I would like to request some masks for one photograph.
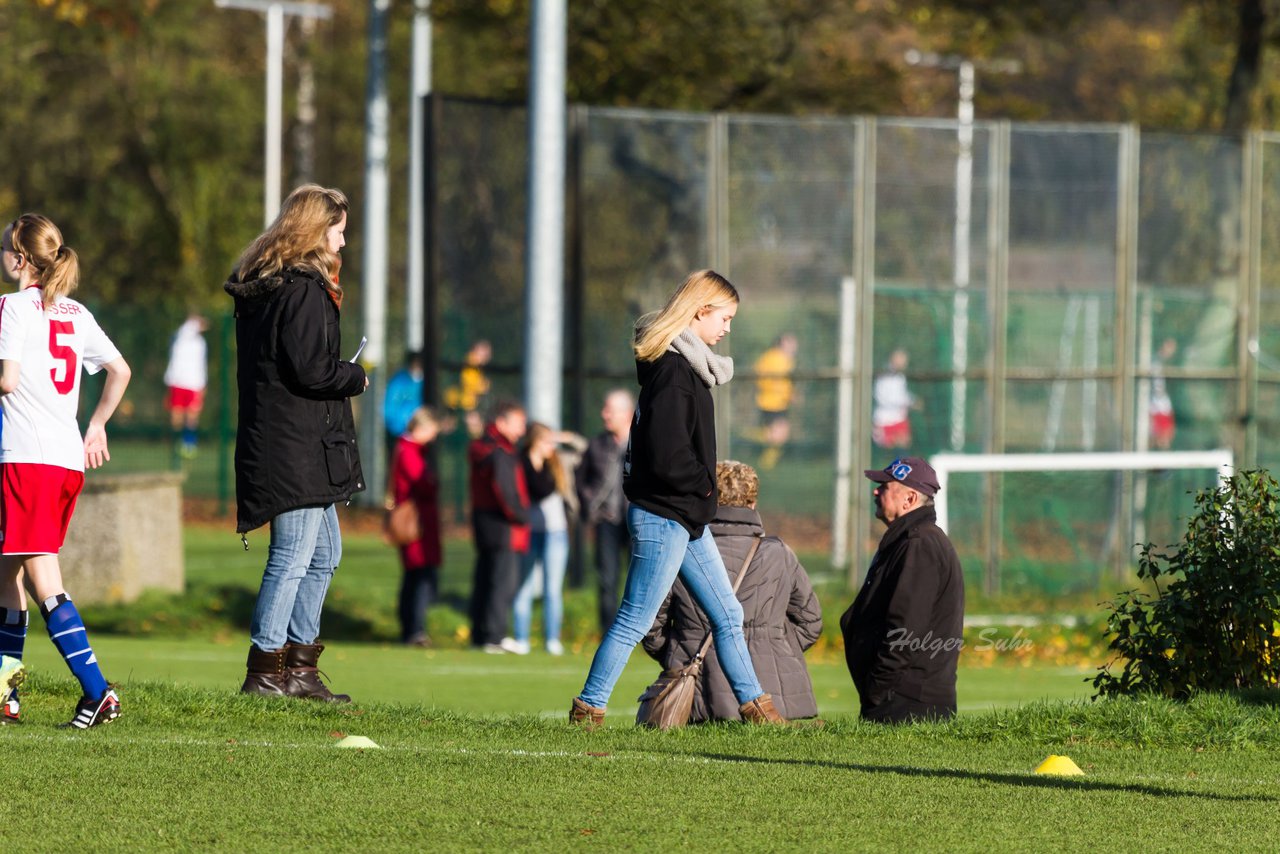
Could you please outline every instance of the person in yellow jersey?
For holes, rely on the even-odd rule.
[[[780,335],[771,346],[756,360],[754,368],[757,375],[755,400],[761,421],[761,437],[765,447],[761,455],[759,467],[767,470],[775,466],[790,435],[789,410],[795,400],[795,387],[791,376],[794,371],[798,343],[795,335],[788,332]]]
[[[481,412],[486,402],[490,389],[490,383],[485,370],[492,357],[492,345],[488,340],[480,339],[473,343],[468,351],[459,375],[459,384],[446,389],[446,403],[450,408],[461,412],[470,438],[478,438],[484,430],[484,420]]]

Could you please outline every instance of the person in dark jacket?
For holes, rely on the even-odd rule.
[[[605,397],[601,413],[604,431],[590,440],[577,473],[577,488],[582,517],[595,533],[595,562],[598,578],[598,608],[601,631],[607,631],[612,624],[618,605],[618,583],[621,576],[621,555],[629,546],[629,536],[626,525],[627,500],[622,487],[623,454],[628,441],[635,405],[633,396],[626,389],[612,389]]]
[[[436,594],[442,557],[438,497],[438,478],[429,460],[429,447],[441,431],[441,417],[430,408],[420,406],[412,412],[394,450],[390,486],[390,507],[412,500],[417,513],[420,538],[398,549],[403,571],[398,603],[402,644],[421,647],[431,646],[426,629],[426,612]]]
[[[626,516],[632,539],[632,556],[623,601],[594,658],[581,694],[571,700],[570,721],[593,727],[603,724],[606,703],[634,648],[646,634],[678,574],[711,621],[718,658],[740,706],[741,717],[753,723],[782,723],[769,695],[760,687],[743,634],[741,606],[733,595],[723,563],[707,524],[713,520],[717,506],[715,475],[716,452],[714,410],[711,388],[728,382],[733,375],[733,361],[710,350],[729,332],[740,299],[732,283],[713,271],[702,270],[688,276],[661,310],[639,319],[634,348],[641,391],[624,460],[624,491],[631,503]]]
[[[736,592],[744,612],[744,634],[756,673],[780,714],[788,719],[816,717],[816,701],[803,654],[820,636],[823,621],[819,602],[806,573],[793,551],[779,537],[767,536],[756,507],[760,479],[752,467],[737,461],[722,461],[716,466],[719,507],[709,527],[733,583],[754,541],[761,542]],[[696,605],[687,587],[678,579],[643,642],[644,650],[667,670],[682,669],[694,659],[711,629],[705,613]],[[741,719],[737,703],[712,648],[708,653],[698,677],[698,690],[694,695],[690,723]]]
[[[867,470],[864,475],[875,483],[876,514],[887,526],[859,593],[841,619],[847,664],[860,697],[862,718],[887,723],[948,719],[955,715],[957,665],[962,642],[964,595],[962,568],[954,546],[937,524],[932,500],[940,487],[934,469],[920,457],[897,458],[883,470]]]
[[[522,655],[529,654],[533,603],[540,588],[543,601],[543,624],[546,652],[559,657],[564,651],[560,638],[563,615],[563,581],[569,557],[569,524],[570,508],[574,502],[571,471],[559,451],[561,446],[582,448],[586,443],[585,439],[570,432],[555,430],[543,423],[531,422],[528,427],[521,455],[521,466],[530,503],[530,546],[521,560],[520,584],[514,599],[514,648],[510,650]]]
[[[347,198],[339,190],[304,184],[288,195],[275,221],[243,252],[225,289],[235,299],[239,417],[235,455],[238,534],[271,524],[267,561],[251,625],[251,646],[243,692],[349,702],[349,696],[332,694],[318,677],[317,662],[324,647],[316,642],[324,598],[341,557],[341,537],[335,505],[365,488],[355,437],[350,398],[363,392],[368,384],[363,368],[342,358],[340,328],[341,289],[337,280],[348,210]]]
[[[519,580],[520,556],[529,550],[530,540],[529,497],[516,445],[526,432],[527,419],[524,407],[512,401],[499,401],[481,435],[468,448],[473,535],[476,552],[471,610],[471,642],[474,647],[490,653],[517,652],[518,648],[514,639],[506,635]]]

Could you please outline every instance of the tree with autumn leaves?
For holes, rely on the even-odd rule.
[[[1280,123],[1280,81],[1271,72],[1280,60],[1280,7],[1272,0],[1003,0],[572,0],[569,4],[569,99],[584,104],[807,115],[951,116],[957,100],[954,73],[909,66],[902,57],[909,48],[970,57],[1018,59],[1020,75],[980,76],[976,102],[979,117],[1030,120],[1135,122],[1150,129],[1233,132]],[[220,305],[220,285],[236,252],[261,226],[263,23],[257,14],[216,9],[211,0],[0,0],[0,116],[0,211],[45,210],[73,233],[97,292],[109,298]],[[289,30],[285,89],[291,93],[302,56],[314,63],[318,95],[313,175],[298,171],[305,156],[286,151],[287,183],[309,177],[359,193],[362,180],[366,0],[331,0],[335,17],[308,36],[292,23]],[[435,91],[449,95],[522,102],[527,98],[529,0],[433,0]],[[391,38],[392,171],[406,176],[407,111],[411,1],[393,2]],[[403,200],[393,199],[392,288],[401,280]],[[358,253],[351,253],[344,275],[358,283]]]

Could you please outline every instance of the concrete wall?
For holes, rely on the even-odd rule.
[[[59,559],[67,592],[78,602],[126,602],[135,600],[144,589],[153,588],[177,592],[183,591],[185,575],[182,541],[182,474],[173,472],[106,475],[88,471],[84,485]]]

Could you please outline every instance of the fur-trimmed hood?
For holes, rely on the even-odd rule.
[[[285,275],[283,271],[268,276],[242,281],[234,273],[224,284],[224,290],[235,299],[247,302],[256,302],[267,299],[275,293],[285,283]]]

